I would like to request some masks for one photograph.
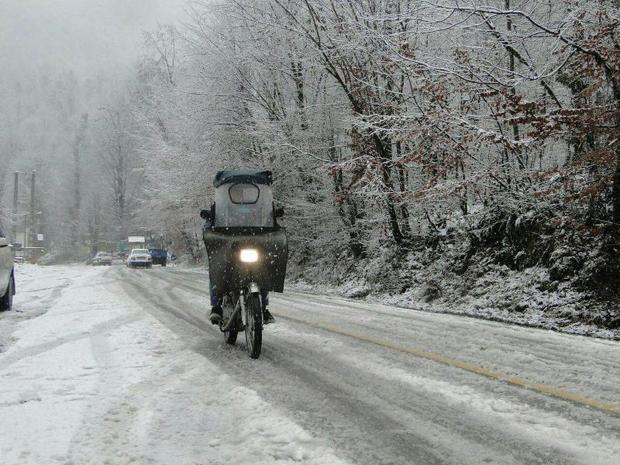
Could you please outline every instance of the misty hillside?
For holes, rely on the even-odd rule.
[[[40,233],[46,263],[82,261],[136,233],[156,237],[189,265],[205,264],[199,211],[213,202],[212,180],[218,169],[261,166],[274,172],[277,203],[283,206],[291,253],[289,279],[299,289],[326,289],[349,297],[374,299],[426,310],[455,312],[617,339],[620,326],[620,16],[618,2],[574,0],[550,1],[500,0],[453,2],[293,0],[199,0],[171,5],[111,1],[90,9],[68,1],[67,15],[32,0],[30,9],[1,5],[0,11],[20,20],[2,28],[9,71],[0,77],[0,215],[4,229]],[[82,48],[73,35],[61,36],[76,18],[92,17],[92,27],[80,22],[78,36],[95,45]],[[27,44],[48,58],[36,66],[19,53],[18,44]],[[19,171],[17,211],[13,208],[14,172]],[[32,170],[36,171],[34,206],[30,196]],[[72,59],[62,58],[63,51],[77,50]]]

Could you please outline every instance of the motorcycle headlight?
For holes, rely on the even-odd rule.
[[[255,249],[241,249],[239,256],[241,262],[248,263],[254,263],[258,261],[258,251]]]

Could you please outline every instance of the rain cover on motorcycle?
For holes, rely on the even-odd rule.
[[[218,294],[242,289],[250,282],[256,282],[262,289],[278,292],[283,291],[288,253],[288,244],[285,230],[278,226],[274,214],[272,184],[272,175],[270,171],[262,171],[240,170],[241,171],[221,171],[217,173],[214,183],[215,189],[215,207],[211,214],[212,221],[211,227],[205,228],[203,236],[208,255],[210,280]],[[242,250],[253,250],[257,253],[246,253],[242,254]]]

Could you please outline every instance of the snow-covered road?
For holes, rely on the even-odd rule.
[[[0,464],[28,464],[276,464],[293,463],[320,464],[620,464],[620,343],[567,335],[450,315],[424,313],[322,296],[292,293],[272,297],[272,310],[278,322],[266,328],[262,356],[257,362],[246,357],[241,336],[237,347],[226,346],[219,331],[207,322],[206,274],[176,269],[129,270],[120,266],[96,269],[79,266],[42,268],[22,265],[18,270],[18,292],[15,312],[0,314]]]

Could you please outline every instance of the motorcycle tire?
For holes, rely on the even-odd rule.
[[[247,299],[246,306],[246,325],[245,329],[246,343],[247,348],[250,358],[256,359],[260,356],[262,345],[262,312],[260,298],[259,294],[250,294]]]

